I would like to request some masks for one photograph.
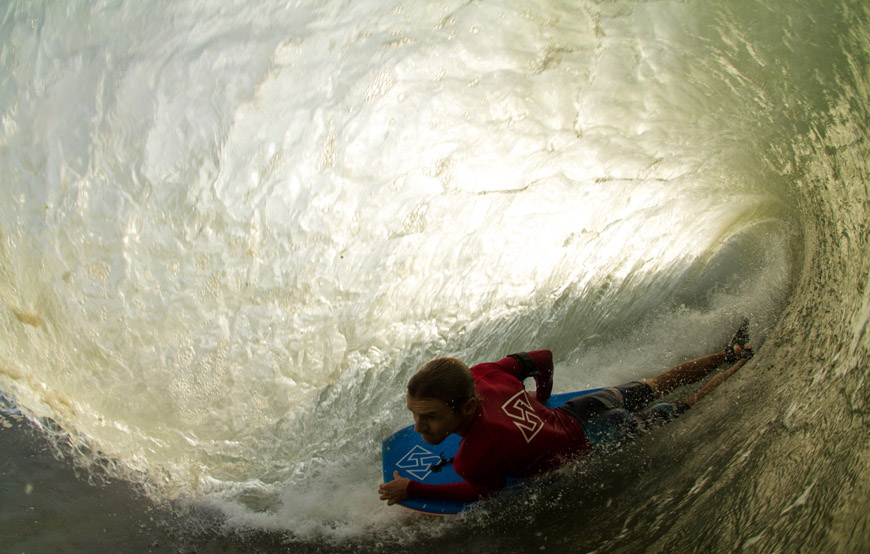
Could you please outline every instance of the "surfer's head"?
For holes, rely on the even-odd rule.
[[[444,357],[433,360],[425,364],[413,375],[408,384],[408,407],[414,415],[416,430],[428,444],[439,444],[451,433],[461,434],[470,423],[477,408],[477,400],[474,379],[468,367],[461,361],[455,358]]]
[[[429,398],[443,401],[452,411],[458,412],[465,401],[476,396],[474,379],[467,365],[457,358],[447,357],[441,357],[432,360],[421,366],[409,381],[407,388],[409,395],[418,398]]]

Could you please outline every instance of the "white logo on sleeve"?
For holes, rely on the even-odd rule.
[[[521,431],[526,442],[530,443],[533,439],[543,427],[543,421],[534,411],[528,399],[526,391],[522,390],[516,394],[503,404],[502,409],[506,414]]]

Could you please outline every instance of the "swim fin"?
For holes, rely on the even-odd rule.
[[[749,318],[744,318],[740,326],[730,341],[725,348],[726,360],[730,365],[741,359],[751,359],[755,353],[751,349],[744,346],[750,341],[749,326]],[[735,351],[735,346],[740,346],[741,350],[739,354]]]

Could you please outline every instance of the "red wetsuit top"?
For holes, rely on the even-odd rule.
[[[558,468],[568,459],[589,450],[588,442],[580,423],[567,412],[546,407],[525,390],[520,378],[522,369],[518,359],[507,357],[497,362],[479,364],[471,368],[480,400],[474,420],[463,437],[453,463],[456,473],[464,479],[462,483],[442,485],[428,485],[412,480],[407,489],[410,497],[426,497],[465,501],[473,501],[499,490],[505,486],[507,477],[524,478],[547,473]],[[552,371],[552,353],[547,350],[529,352],[538,370]]]

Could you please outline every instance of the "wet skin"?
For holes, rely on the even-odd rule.
[[[407,399],[408,409],[412,412],[415,424],[414,430],[421,435],[425,442],[432,445],[440,444],[452,433],[458,432],[462,426],[463,420],[461,413],[454,412],[443,401],[430,398],[416,398],[409,395]]]

